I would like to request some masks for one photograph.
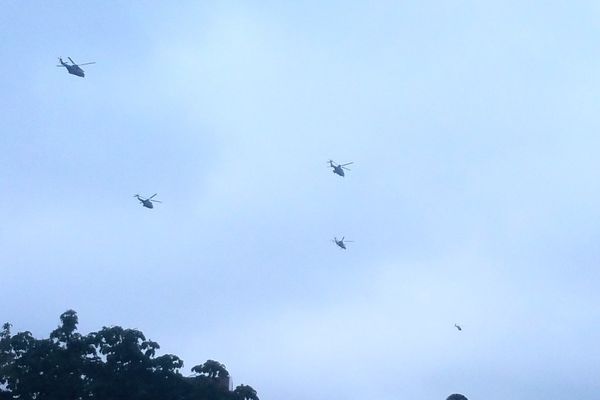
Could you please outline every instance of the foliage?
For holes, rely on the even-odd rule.
[[[78,319],[76,312],[70,309],[60,316],[61,324],[45,339],[35,339],[29,331],[13,334],[9,323],[4,324],[0,333],[0,400],[16,399],[57,400],[71,399],[140,400],[168,399],[177,400],[258,400],[255,390],[242,384],[232,392],[228,391],[229,375],[224,365],[211,359],[193,369],[198,375],[186,378],[180,373],[184,363],[179,357],[169,354],[157,356],[159,344],[147,339],[142,332],[132,329],[125,329],[119,326],[107,327],[84,336],[77,331]],[[249,388],[239,392],[240,387]]]
[[[242,384],[242,385],[237,386],[234,392],[238,400],[259,400],[256,390],[254,390],[251,386]]]
[[[468,400],[464,395],[460,394],[452,394],[445,400]]]
[[[229,377],[229,374],[224,365],[216,361],[212,360],[207,360],[204,364],[195,366],[192,368],[192,372],[195,372],[199,374],[203,374],[211,378],[216,379],[220,378]]]

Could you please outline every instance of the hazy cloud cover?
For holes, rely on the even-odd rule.
[[[3,291],[0,319],[41,337],[53,329],[65,309],[77,309],[84,333],[112,323],[139,329],[184,360],[186,369],[211,357],[226,364],[235,382],[253,385],[262,399],[443,399],[451,393],[462,392],[470,399],[598,399],[600,356],[598,348],[600,231],[599,134],[600,59],[598,50],[600,9],[595,2],[355,1],[70,2],[0,1],[1,48],[5,61],[0,69],[0,188],[0,265]],[[98,63],[87,67],[85,80],[54,67],[58,56]],[[329,159],[355,163],[345,179],[333,175],[325,163]],[[152,210],[143,209],[131,195],[157,193],[162,203]],[[328,239],[341,235],[356,241],[344,253]]]

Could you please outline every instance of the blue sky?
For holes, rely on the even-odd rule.
[[[185,370],[211,357],[227,364],[235,384],[246,383],[256,387],[262,399],[441,399],[457,391],[472,399],[597,399],[600,353],[598,349],[600,228],[599,137],[600,59],[598,50],[600,6],[594,2],[356,1],[84,2],[1,1],[1,50],[5,60],[0,72],[0,184],[0,263],[3,292],[0,318],[40,336],[49,334],[65,309],[77,309],[84,332],[115,324],[137,328],[186,361]],[[96,61],[81,80],[54,66],[59,55],[81,62]],[[356,162],[346,178],[335,177],[325,165],[328,159]],[[163,204],[152,210],[142,209],[130,195],[156,193]],[[344,253],[328,239],[345,235],[356,242]],[[459,334],[452,326],[456,321],[465,327]]]

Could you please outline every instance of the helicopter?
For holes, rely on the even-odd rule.
[[[458,331],[462,331],[462,327],[460,325],[456,324],[454,324],[454,326]]]
[[[95,62],[90,62],[77,65],[70,57],[66,57],[70,60],[71,64],[65,63],[59,56],[59,61],[61,65],[57,65],[57,67],[65,67],[70,75],[71,74],[84,78],[85,76],[83,69],[79,67],[83,65],[95,64]]]
[[[352,162],[351,162],[343,164],[337,164],[337,166],[333,160],[329,160],[328,162],[330,166],[333,170],[332,172],[339,175],[340,176],[344,178],[345,174],[344,170],[351,170],[345,166],[349,165],[354,163]]]
[[[333,240],[332,238],[332,242],[333,242],[342,249],[346,250],[346,244],[344,243],[353,242],[352,240],[346,240],[346,242],[343,236],[339,241],[335,236]]]
[[[140,201],[144,208],[145,207],[151,209],[154,207],[153,204],[153,202],[161,203],[161,201],[155,200],[152,199],[158,194],[156,192],[155,194],[146,199],[145,199],[138,194],[137,194],[132,197],[135,197]]]

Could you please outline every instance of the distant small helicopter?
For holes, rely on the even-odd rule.
[[[95,62],[90,62],[77,65],[70,57],[66,57],[69,59],[72,64],[65,63],[62,59],[62,58],[59,57],[59,61],[61,65],[57,65],[57,67],[64,67],[67,69],[68,73],[81,77],[85,77],[85,74],[83,70],[80,66],[85,65],[95,64]]]
[[[134,195],[133,197],[135,197],[140,201],[144,208],[145,207],[151,209],[154,207],[153,204],[153,202],[162,203],[162,202],[157,200],[153,200],[153,199],[157,194],[156,192],[155,194],[146,199],[142,198],[139,194]]]
[[[454,324],[455,328],[459,331],[462,331],[462,327],[460,325],[456,324]]]
[[[345,170],[351,170],[345,166],[349,165],[354,163],[352,162],[351,162],[343,164],[337,164],[337,166],[333,160],[329,160],[328,162],[333,170],[332,172],[339,175],[340,176],[344,177],[345,175],[344,169]]]
[[[339,241],[335,236],[333,240],[332,238],[332,242],[333,242],[342,249],[346,250],[346,244],[344,243],[354,242],[351,240],[345,240],[343,236]]]

